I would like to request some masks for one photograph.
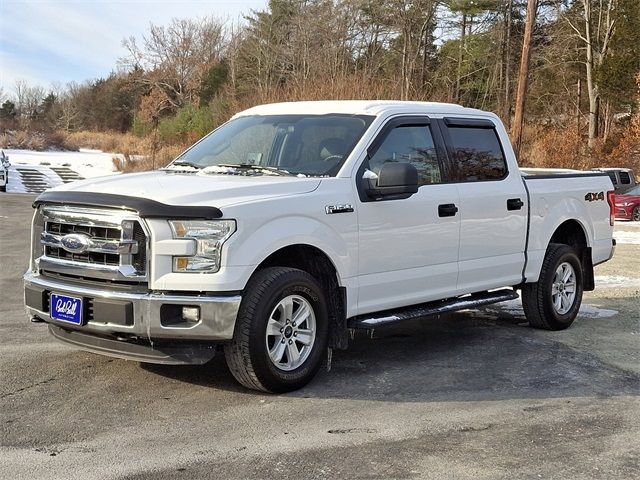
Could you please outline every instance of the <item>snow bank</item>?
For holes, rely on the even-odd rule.
[[[89,178],[120,173],[115,170],[112,160],[114,154],[106,153],[97,150],[81,149],[77,152],[57,151],[46,151],[40,152],[36,151],[12,149],[4,149],[5,154],[9,157],[11,165],[9,172],[9,183],[7,187],[7,192],[22,193],[37,193],[62,184],[85,178]]]

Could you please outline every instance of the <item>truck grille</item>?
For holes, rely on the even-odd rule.
[[[112,240],[119,241],[121,238],[121,230],[116,228],[69,224],[52,221],[46,223],[46,231],[59,236],[63,236],[69,234],[83,234],[94,239]],[[45,246],[45,255],[50,258],[54,258],[68,260],[77,262],[116,266],[120,264],[120,256],[117,254],[94,252],[75,253],[69,252],[63,248],[52,246]]]
[[[34,219],[34,227],[39,224],[41,228],[34,228],[34,245],[39,244],[41,255],[37,260],[41,273],[53,272],[85,279],[113,281],[138,282],[146,280],[147,270],[147,236],[143,222],[132,213],[115,210],[101,210],[59,206],[45,205],[35,215],[41,217]]]

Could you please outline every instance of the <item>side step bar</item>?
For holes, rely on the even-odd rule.
[[[518,298],[519,296],[515,290],[509,289],[502,289],[502,290],[481,292],[445,300],[430,302],[403,308],[396,310],[390,310],[357,316],[349,319],[349,328],[358,329],[372,329],[397,323],[402,321],[473,308]]]

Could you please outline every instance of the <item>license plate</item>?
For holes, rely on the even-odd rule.
[[[50,300],[50,314],[53,319],[77,325],[82,325],[82,298],[73,297],[59,294],[51,293]]]

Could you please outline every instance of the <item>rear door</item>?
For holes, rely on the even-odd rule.
[[[457,287],[458,247],[460,222],[457,214],[458,192],[456,185],[448,183],[448,175],[444,168],[446,155],[442,144],[433,134],[428,117],[400,117],[389,121],[369,148],[367,157],[361,165],[356,176],[358,184],[359,276],[358,310],[360,314],[423,302],[453,295]],[[363,190],[364,178],[374,177],[385,162],[407,162],[413,164],[419,172],[419,191],[408,198],[371,200]]]
[[[459,191],[459,213],[461,222],[459,255],[458,294],[469,293],[504,286],[515,285],[521,282],[524,265],[528,207],[526,191],[519,170],[509,172],[508,165],[496,126],[490,119],[444,118],[439,124],[446,142],[453,180]]]

